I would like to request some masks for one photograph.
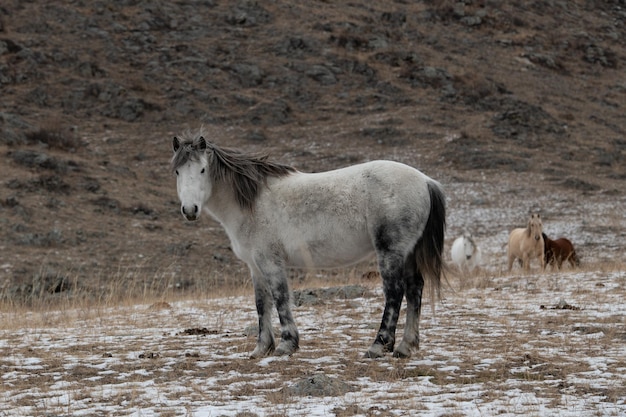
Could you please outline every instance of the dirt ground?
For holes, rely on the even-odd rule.
[[[502,245],[508,230],[523,225],[530,210],[542,212],[548,233],[569,235],[589,262],[623,262],[626,105],[626,7],[623,1],[538,2],[514,4],[492,1],[355,1],[338,4],[323,1],[231,2],[214,1],[34,2],[7,0],[0,7],[0,283],[2,299],[21,300],[35,296],[64,297],[76,292],[98,296],[105,288],[138,293],[166,288],[193,291],[227,281],[239,286],[249,280],[245,266],[235,259],[219,226],[206,217],[196,224],[185,223],[179,211],[174,179],[168,168],[172,136],[203,125],[217,144],[264,153],[304,171],[320,171],[374,159],[393,159],[413,165],[444,184],[449,200],[448,241],[468,228],[485,244],[487,269],[502,270]]]

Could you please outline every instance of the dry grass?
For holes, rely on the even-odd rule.
[[[81,139],[77,136],[75,132],[59,123],[58,121],[49,121],[41,123],[40,128],[26,134],[27,140],[31,143],[40,144],[44,144],[51,148],[74,152],[83,146]]]
[[[329,299],[314,305],[296,307],[295,314],[302,336],[302,349],[291,358],[251,361],[246,356],[254,348],[255,336],[243,330],[256,322],[251,290],[245,286],[198,294],[163,293],[124,297],[109,297],[94,305],[85,300],[52,307],[47,304],[18,307],[3,305],[0,322],[3,339],[0,352],[10,408],[29,414],[82,412],[92,407],[111,407],[116,413],[160,408],[166,416],[197,412],[203,404],[213,410],[233,410],[234,404],[267,411],[279,416],[311,413],[311,400],[292,394],[286,389],[305,376],[323,372],[355,387],[357,395],[345,394],[318,401],[338,416],[364,415],[386,415],[417,409],[439,415],[466,415],[462,404],[473,403],[490,413],[509,415],[522,409],[529,415],[541,415],[540,403],[553,413],[566,412],[572,404],[597,415],[615,415],[623,409],[624,371],[626,364],[620,354],[626,335],[624,315],[619,306],[626,293],[624,264],[612,267],[587,265],[581,270],[523,276],[480,272],[469,277],[450,277],[452,287],[440,305],[435,323],[426,308],[422,327],[422,348],[411,360],[365,360],[361,355],[373,338],[383,300],[377,282],[357,268],[349,273],[294,277],[294,288],[358,284],[368,286],[373,294],[354,300]],[[184,328],[205,327],[210,331],[196,335],[184,335]],[[510,395],[532,398],[528,404],[521,402],[512,407]],[[579,309],[558,309],[559,297]],[[422,398],[419,405],[413,402],[416,395]],[[3,415],[13,415],[6,408]]]

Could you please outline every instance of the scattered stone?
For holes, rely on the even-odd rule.
[[[150,310],[172,310],[173,308],[169,303],[162,301],[154,303],[151,305],[149,307]]]
[[[564,300],[565,299],[560,299],[558,303],[554,306],[549,309],[560,310],[579,310],[582,308],[572,305],[571,305]],[[547,309],[546,305],[542,305],[541,304],[540,309]]]
[[[297,290],[293,292],[293,301],[295,306],[310,305],[316,305],[323,304],[332,299],[352,299],[364,297],[370,294],[369,290],[365,287],[360,285],[346,285],[348,286],[337,287]]]
[[[344,393],[355,391],[355,387],[337,379],[329,377],[323,374],[317,374],[302,379],[291,386],[286,388],[287,392],[291,395],[320,397],[333,396],[340,396],[346,394]]]
[[[156,359],[160,357],[161,355],[157,352],[146,352],[144,353],[138,355],[140,356],[137,356],[141,359]]]
[[[218,330],[212,330],[208,329],[205,327],[201,328],[190,328],[186,329],[181,332],[180,332],[175,335],[201,335],[218,334]]]

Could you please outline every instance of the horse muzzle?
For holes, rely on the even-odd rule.
[[[199,206],[194,204],[192,207],[181,206],[181,211],[184,217],[189,221],[194,221],[198,219],[199,215]]]

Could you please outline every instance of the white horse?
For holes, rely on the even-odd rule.
[[[517,228],[511,231],[508,244],[508,271],[511,271],[515,259],[518,259],[522,264],[524,271],[528,272],[530,269],[530,259],[537,258],[542,270],[545,270],[544,253],[544,240],[542,234],[542,222],[539,214],[531,214],[526,228]]]
[[[290,355],[299,348],[299,334],[292,317],[286,268],[332,268],[353,265],[376,253],[383,282],[385,306],[378,334],[365,356],[379,357],[392,350],[395,357],[408,357],[419,345],[419,320],[424,280],[429,281],[431,299],[439,290],[444,266],[442,257],[445,223],[445,199],[438,183],[417,170],[406,165],[389,161],[374,161],[328,172],[302,173],[289,166],[267,161],[266,157],[250,156],[237,151],[221,148],[205,140],[201,130],[195,134],[187,133],[180,139],[174,137],[171,167],[177,177],[177,190],[183,216],[188,220],[197,220],[203,209],[220,222],[230,239],[234,253],[248,265],[252,276],[259,322],[257,345],[250,357],[257,358],[273,353],[277,355]],[[407,299],[407,315],[403,341],[394,349],[396,328],[403,297]],[[272,330],[271,309],[275,305],[281,326],[281,342],[276,346]]]
[[[480,266],[482,259],[481,251],[471,234],[465,233],[453,242],[451,249],[451,256],[452,260],[459,268],[462,272],[469,272]]]

